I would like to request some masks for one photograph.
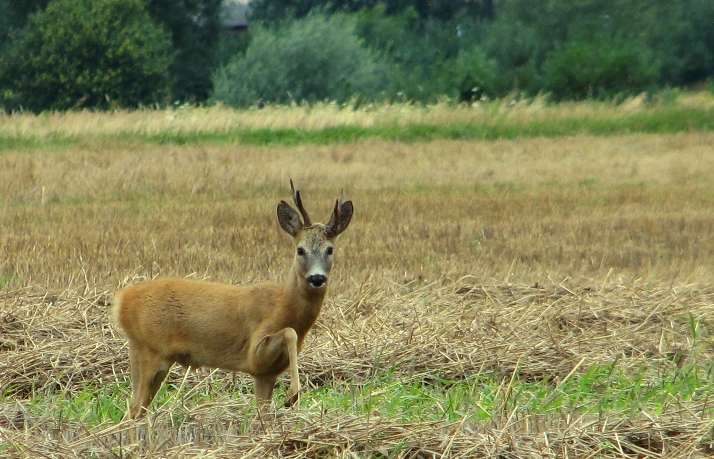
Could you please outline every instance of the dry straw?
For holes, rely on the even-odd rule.
[[[6,453],[14,455],[46,455],[50,457],[85,457],[89,454],[110,455],[120,451],[181,457],[228,456],[238,454],[245,457],[344,457],[381,455],[387,457],[483,457],[583,456],[597,453],[607,441],[609,452],[622,457],[638,456],[669,457],[706,451],[708,397],[672,407],[654,417],[644,412],[629,419],[582,413],[526,414],[511,406],[493,414],[490,421],[482,423],[465,418],[460,422],[430,421],[402,423],[373,414],[357,416],[322,410],[319,405],[278,412],[277,419],[257,420],[248,395],[195,406],[182,406],[180,400],[157,408],[145,422],[88,429],[76,420],[58,420],[31,413],[22,401],[34,393],[75,393],[128,378],[125,343],[106,321],[106,292],[88,294],[66,291],[52,295],[23,290],[3,291],[0,324],[2,343],[0,388],[6,395],[0,422]],[[619,366],[635,370],[645,362],[659,362],[664,367],[677,365],[670,356],[689,353],[681,338],[687,335],[687,321],[679,320],[687,313],[703,320],[712,314],[714,292],[693,284],[663,290],[639,283],[584,285],[568,281],[547,286],[479,285],[472,279],[463,279],[451,286],[418,288],[365,286],[357,295],[343,295],[329,303],[301,358],[302,374],[311,390],[325,385],[364,384],[387,367],[404,384],[427,381],[435,376],[455,381],[481,373],[500,374],[506,385],[516,371],[519,379],[550,380],[556,385],[592,364],[618,361]],[[175,370],[170,378],[182,388],[204,383],[213,388],[230,386],[230,375],[220,372],[185,373]],[[695,359],[710,360],[708,350],[699,350]]]

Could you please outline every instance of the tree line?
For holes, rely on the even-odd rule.
[[[221,0],[0,0],[0,106],[6,110],[106,109],[191,103],[220,103],[240,107],[268,104],[326,101],[357,104],[374,101],[432,103],[439,100],[468,101],[518,95],[548,94],[554,100],[600,99],[702,84],[711,86],[714,73],[714,2],[707,0],[548,0],[535,3],[525,0],[252,0],[249,31],[234,35],[223,28]]]

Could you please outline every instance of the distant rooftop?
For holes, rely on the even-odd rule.
[[[235,31],[241,31],[247,29],[248,25],[249,0],[223,0],[221,15],[222,21],[225,29]]]

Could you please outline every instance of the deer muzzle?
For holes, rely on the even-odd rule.
[[[325,275],[319,274],[312,274],[307,277],[307,279],[310,285],[314,288],[320,288],[326,285],[327,278]]]

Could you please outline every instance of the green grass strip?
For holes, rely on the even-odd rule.
[[[635,133],[654,133],[669,134],[683,132],[714,130],[714,108],[690,107],[658,107],[649,110],[630,112],[624,110],[615,114],[595,114],[567,117],[557,116],[526,119],[509,119],[508,112],[496,114],[482,122],[474,123],[387,125],[366,127],[346,125],[315,129],[284,128],[266,129],[239,129],[221,132],[193,131],[168,131],[157,133],[129,133],[88,135],[52,134],[42,138],[31,135],[0,135],[0,149],[33,149],[51,147],[66,147],[98,141],[125,142],[131,143],[138,141],[150,144],[198,144],[209,143],[224,144],[231,143],[261,146],[281,145],[290,146],[309,144],[323,145],[339,143],[348,143],[371,138],[399,142],[417,142],[447,139],[476,140],[510,139],[534,137],[556,137],[577,135],[605,136]]]

